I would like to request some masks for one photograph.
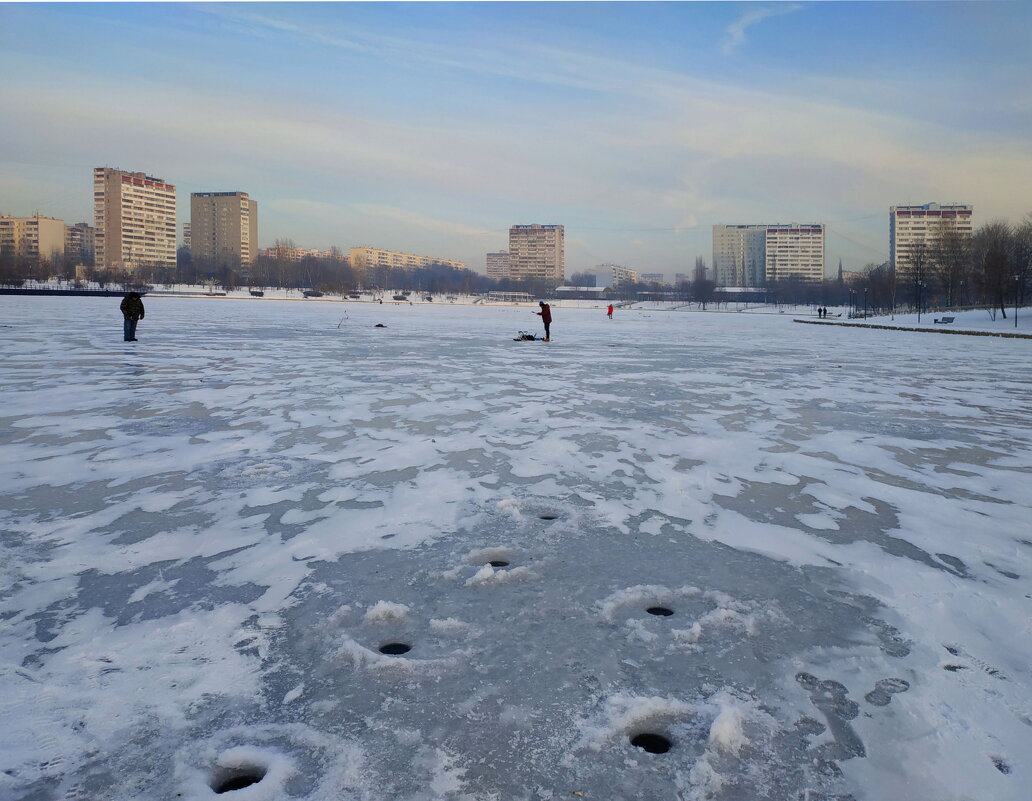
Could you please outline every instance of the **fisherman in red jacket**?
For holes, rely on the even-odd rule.
[[[550,305],[541,300],[539,304],[541,311],[534,313],[542,317],[542,321],[544,325],[545,333],[544,341],[546,342],[550,341],[550,324],[552,320],[550,308]]]

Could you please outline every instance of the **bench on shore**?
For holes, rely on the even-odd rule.
[[[935,324],[949,324],[954,323],[955,317],[951,316],[945,316],[941,318],[935,318],[934,321]]]

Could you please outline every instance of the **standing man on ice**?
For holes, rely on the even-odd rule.
[[[130,342],[137,341],[135,334],[138,321],[144,319],[145,312],[140,293],[129,291],[121,302],[120,309],[124,318],[124,341]]]
[[[550,341],[550,324],[552,319],[551,316],[550,305],[543,301],[539,301],[540,311],[535,313],[537,315],[542,317],[545,333],[544,341],[546,342]]]

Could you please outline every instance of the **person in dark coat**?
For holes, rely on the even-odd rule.
[[[550,308],[550,305],[541,300],[539,304],[541,311],[534,313],[542,317],[545,333],[544,341],[550,341],[550,324],[552,320]]]
[[[144,319],[145,312],[140,293],[129,291],[121,302],[120,307],[124,320],[124,341],[131,342],[137,341],[135,334],[138,321]]]

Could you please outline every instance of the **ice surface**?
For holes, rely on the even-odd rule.
[[[669,798],[755,801],[791,799],[1025,799],[1032,742],[1032,513],[1032,341],[793,324],[791,315],[622,309],[611,322],[602,310],[556,306],[552,343],[511,341],[517,330],[535,325],[530,308],[149,298],[139,343],[122,343],[117,299],[0,297],[0,547],[0,799],[449,799]],[[629,741],[644,732],[670,739],[668,753],[650,754]],[[215,788],[234,780],[251,784],[220,794]]]

